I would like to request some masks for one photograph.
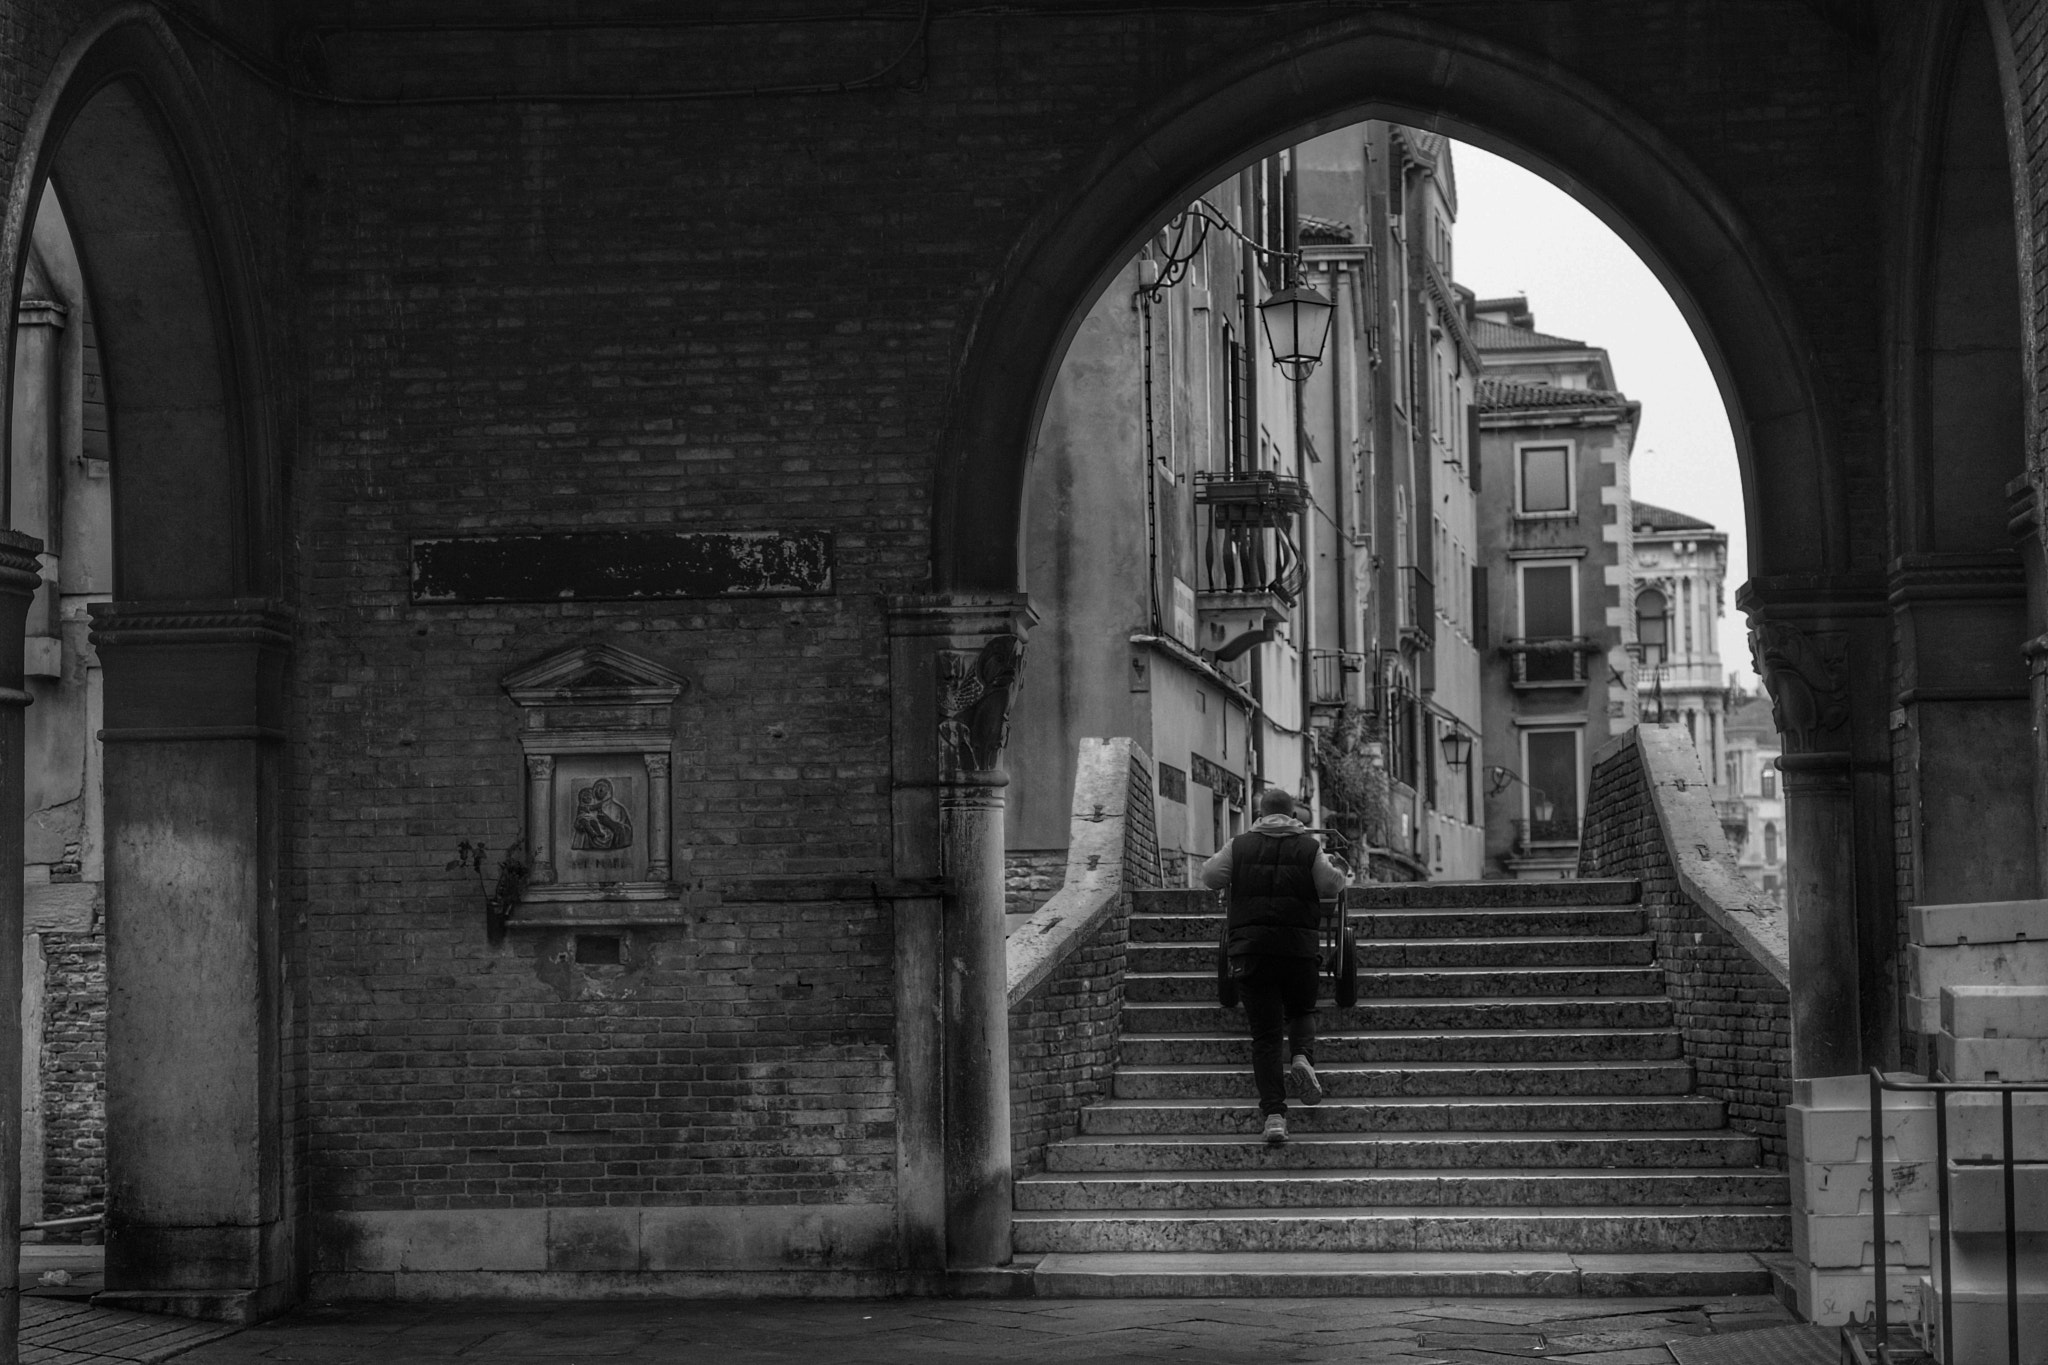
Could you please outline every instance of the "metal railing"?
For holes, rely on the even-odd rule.
[[[1353,700],[1356,686],[1351,679],[1368,670],[1368,655],[1347,651],[1316,650],[1311,652],[1311,694],[1313,704],[1321,706],[1341,706]]]
[[[1870,1072],[1872,1209],[1874,1250],[1873,1341],[1866,1355],[1852,1325],[1842,1329],[1845,1349],[1881,1365],[1892,1365],[1896,1359],[1890,1338],[1884,1189],[1883,1098],[1884,1092],[1931,1092],[1935,1099],[1936,1177],[1940,1281],[1940,1365],[1985,1365],[1954,1359],[1953,1308],[1954,1285],[1951,1261],[1951,1199],[1949,1185],[1947,1096],[1953,1093],[1990,1093],[2000,1095],[2004,1216],[2008,1365],[2020,1365],[2018,1260],[2019,1238],[2016,1216],[2014,1117],[2013,1098],[2015,1094],[2048,1094],[2048,1083],[2019,1084],[1894,1080],[1873,1067]]]
[[[1194,502],[1206,512],[1202,533],[1206,591],[1241,593],[1272,593],[1291,605],[1299,596],[1305,579],[1302,559],[1295,541],[1295,532],[1308,500],[1305,485],[1297,478],[1271,471],[1228,472],[1196,471]]]
[[[1512,638],[1502,643],[1499,649],[1511,659],[1511,684],[1520,686],[1550,684],[1583,684],[1588,680],[1586,662],[1589,656],[1599,652],[1599,645],[1585,637]]]

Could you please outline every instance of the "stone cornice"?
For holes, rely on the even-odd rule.
[[[1987,553],[1961,554],[1918,554],[1899,557],[1891,566],[1889,602],[1895,607],[1913,601],[1995,598],[2022,598],[2025,594],[2024,568],[2017,550],[2003,550]]]
[[[287,649],[292,643],[293,614],[277,601],[261,598],[183,600],[93,603],[87,608],[92,622],[90,640],[96,648],[142,645],[198,646],[202,645],[245,644]]]

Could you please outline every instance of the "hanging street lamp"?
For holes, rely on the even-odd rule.
[[[1322,359],[1335,304],[1319,291],[1296,280],[1258,305],[1273,362],[1289,379],[1298,382],[1306,378]]]

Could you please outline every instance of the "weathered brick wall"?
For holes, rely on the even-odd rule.
[[[1006,909],[1009,914],[1025,914],[1036,910],[1058,890],[1065,874],[1066,850],[1011,850],[1006,852]]]
[[[107,994],[103,932],[42,935],[45,970],[44,1027],[41,1058],[44,1117],[44,1201],[41,1211],[24,1210],[24,1219],[74,1217],[102,1210],[106,1195],[105,1124],[105,1047]]]
[[[1129,919],[1135,890],[1161,885],[1152,776],[1147,763],[1134,753],[1129,769],[1122,890],[1116,910],[1104,919],[1088,942],[1071,953],[1030,998],[1010,1010],[1011,1112],[1014,1172],[1023,1176],[1043,1168],[1045,1146],[1075,1133],[1081,1108],[1107,1097],[1118,1059]]]
[[[1725,1102],[1730,1126],[1759,1136],[1768,1159],[1782,1166],[1786,1158],[1784,1107],[1789,1101],[1789,996],[1776,979],[1694,902],[1678,880],[1655,807],[1653,789],[1639,744],[1622,741],[1595,767],[1590,784],[1581,848],[1580,875],[1636,877],[1641,881],[1642,898],[1698,1090]]]

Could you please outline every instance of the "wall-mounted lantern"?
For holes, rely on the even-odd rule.
[[[1455,770],[1462,771],[1471,761],[1473,738],[1471,734],[1460,728],[1453,727],[1444,731],[1441,736],[1441,747],[1445,764]]]
[[[1258,306],[1274,363],[1290,380],[1299,381],[1306,377],[1322,359],[1334,310],[1332,301],[1316,289],[1297,281],[1270,296]]]

